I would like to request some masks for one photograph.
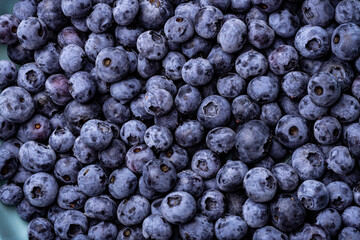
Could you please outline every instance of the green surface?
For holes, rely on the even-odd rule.
[[[23,240],[27,239],[27,223],[22,220],[18,215],[15,207],[10,207],[0,203],[0,240]],[[12,8],[16,0],[0,0],[0,15],[8,13],[12,13]],[[0,59],[8,59],[7,54],[7,49],[6,45],[0,44]],[[0,143],[1,145],[1,140]]]

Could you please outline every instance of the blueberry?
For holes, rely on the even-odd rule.
[[[329,193],[325,185],[322,183],[318,181],[314,180],[305,180],[299,187],[297,191],[297,195],[299,199],[306,209],[313,211],[318,211],[323,209],[328,205],[329,199]]]
[[[251,120],[240,127],[236,135],[235,140],[235,146],[239,156],[240,160],[246,163],[255,163],[259,161],[268,152],[270,145],[269,146],[270,140],[270,130],[264,122],[260,120]]]
[[[168,150],[164,151],[159,154],[159,159],[162,160],[166,160],[170,161],[173,165],[175,167],[176,171],[180,171],[184,169],[187,165],[189,160],[189,157],[187,151],[183,148],[176,144],[173,144]]]
[[[353,23],[345,23],[338,26],[333,33],[331,39],[331,47],[332,53],[338,57],[339,59],[348,61],[356,59],[360,52],[359,48],[360,42],[360,27]]]
[[[27,230],[27,234],[30,240],[31,239],[52,239],[55,237],[52,223],[48,220],[44,218],[34,218],[29,224]]]
[[[148,147],[157,152],[166,150],[167,149],[171,146],[173,140],[173,136],[168,128],[156,125],[150,127],[145,131],[144,140]]]
[[[191,170],[188,169],[178,173],[177,176],[178,179],[176,184],[173,189],[175,191],[184,191],[190,193],[193,197],[198,198],[203,193],[204,189],[204,182],[202,178],[196,173]]]
[[[164,218],[164,217],[158,214],[153,214],[144,219],[142,226],[142,233],[144,238],[151,239],[151,238],[156,239],[163,240],[170,239],[172,235],[172,227]]]
[[[86,55],[84,50],[80,47],[74,44],[69,44],[62,49],[59,58],[59,62],[62,69],[66,72],[70,73],[74,73],[82,69],[85,63],[85,59]]]
[[[112,25],[113,20],[112,15],[112,8],[107,4],[103,3],[99,3],[95,5],[94,5],[91,12],[87,17],[86,22],[87,27],[88,26],[89,30],[93,32],[94,33],[102,33],[108,30]]]
[[[58,128],[50,135],[49,140],[49,144],[51,147],[55,152],[64,153],[70,151],[73,147],[75,140],[75,136],[71,133],[69,129],[65,128]]]
[[[215,45],[208,54],[207,58],[213,66],[214,70],[214,73],[219,76],[224,75],[233,70],[234,58],[235,58],[234,54],[227,53],[222,50],[221,46],[217,45]]]
[[[139,3],[138,1],[130,0],[117,0],[114,4],[114,6],[112,10],[113,17],[114,19],[117,24],[122,26],[126,26],[132,23],[136,16],[138,12],[139,8]]]
[[[234,131],[230,128],[226,127],[217,127],[208,132],[207,136],[206,137],[206,143],[209,149],[218,154],[225,153],[229,152],[233,147],[234,145],[235,135],[236,135]]]
[[[354,76],[354,72],[349,62],[341,60],[335,57],[331,57],[328,61],[324,62],[319,70],[320,71],[328,72],[332,74],[336,79],[344,92],[350,89],[353,81]]]
[[[314,144],[308,143],[296,149],[293,153],[292,158],[292,163],[291,161],[292,166],[298,174],[301,180],[307,180],[314,179],[312,180],[320,179],[323,175],[325,171],[325,156],[318,147]]]
[[[319,106],[312,102],[309,95],[305,95],[300,101],[298,107],[299,112],[302,117],[307,120],[315,120],[319,119],[327,113],[328,109],[327,107],[323,107]]]
[[[206,128],[213,128],[221,126],[227,124],[230,119],[231,112],[231,108],[229,102],[224,98],[218,95],[211,95],[203,99],[203,100],[197,112],[197,118],[200,123]]]
[[[19,153],[19,160],[23,167],[28,170],[32,172],[36,172],[47,171],[51,170],[54,166],[56,161],[56,155],[52,148],[50,147],[34,141],[29,141],[27,142],[21,146]]]
[[[280,108],[277,103],[273,103],[275,102],[271,103],[270,103],[262,105],[261,110],[260,120],[264,121],[268,126],[275,126],[282,116],[282,113]]]
[[[151,91],[159,89],[163,89],[167,91],[173,96],[175,96],[177,91],[177,87],[175,85],[172,80],[164,76],[158,75],[154,75],[146,81],[146,89],[147,91]]]
[[[360,125],[357,123],[352,123],[354,124],[350,124],[344,131],[344,139],[345,145],[349,148],[350,152],[356,156],[360,156],[360,149],[358,143],[358,142],[360,138],[360,134],[359,129],[360,131]]]
[[[271,77],[265,76],[259,76],[254,78],[253,78],[249,83],[247,87],[247,93],[249,97],[253,100],[258,103],[264,104],[265,103],[269,103],[273,101],[277,98],[279,91],[279,84],[277,80],[277,79]]]
[[[138,57],[137,67],[137,71],[141,77],[145,78],[149,78],[154,75],[159,71],[161,64],[161,62],[159,61],[154,60],[150,60],[145,57],[141,54],[139,54]]]
[[[115,29],[115,37],[118,42],[124,46],[129,47],[136,47],[136,42],[139,35],[144,32],[144,28],[143,30],[141,27],[134,25],[136,26],[131,25],[127,26],[122,26],[118,25]]]
[[[304,144],[308,141],[310,133],[305,119],[301,117],[292,115],[284,115],[278,122],[275,129],[275,135],[278,139],[280,143],[289,148],[296,148]]]
[[[358,205],[360,205],[360,188],[359,184],[356,184],[353,188],[353,194],[354,202]]]
[[[335,11],[335,20],[340,24],[351,22],[358,24],[360,24],[360,6],[358,2],[353,0],[344,0],[346,1],[342,1],[336,6]]]
[[[333,144],[338,141],[341,135],[342,129],[340,122],[335,118],[330,116],[326,116],[316,121],[314,125],[314,136],[317,141],[321,144],[328,145]]]
[[[45,88],[51,99],[55,104],[62,106],[67,105],[72,99],[72,97],[69,91],[69,81],[67,77],[61,74],[53,74],[55,75],[51,75],[46,81],[45,84]]]
[[[8,205],[16,205],[20,203],[24,196],[21,187],[20,187],[13,183],[7,183],[9,184],[5,184],[0,187],[0,200],[3,204]]]
[[[23,64],[34,61],[34,51],[23,48],[21,44],[19,43],[14,43],[16,44],[8,45],[7,48],[7,54],[10,60],[18,64]]]
[[[251,20],[257,19],[265,21],[269,20],[268,19],[268,14],[260,10],[259,9],[259,8],[249,6],[252,7],[245,13],[245,21],[248,25],[249,24]],[[247,1],[249,0],[245,0]]]
[[[43,172],[39,172],[32,175],[25,181],[23,190],[25,198],[35,207],[45,207],[51,205],[56,199],[58,192],[58,185],[55,178],[51,175]]]
[[[297,32],[295,38],[294,43],[295,47],[303,57],[312,59],[316,59],[325,56],[330,49],[330,38],[326,31],[321,27],[319,26],[305,25]]]
[[[120,203],[117,210],[117,217],[120,223],[126,226],[130,226],[138,224],[142,222],[150,213],[150,204],[147,199],[141,196],[137,195],[134,195],[129,198],[127,198],[120,202]]]
[[[77,185],[65,185],[59,188],[59,192],[57,198],[57,202],[59,206],[63,209],[69,210],[74,209],[82,209],[84,206],[87,199],[87,197],[80,189]]]
[[[234,53],[242,49],[244,46],[247,39],[247,30],[246,26],[244,22],[238,19],[230,19],[223,24],[217,36],[217,40],[219,44],[222,48],[224,52],[229,53]]]
[[[81,131],[81,135],[80,135],[83,142],[89,147],[95,150],[103,150],[107,148],[110,144],[113,137],[113,133],[110,127],[110,125],[105,122],[100,120],[93,119],[88,121],[82,126]]]
[[[111,83],[116,82],[122,79],[126,76],[129,71],[129,61],[127,55],[123,50],[113,47],[107,47],[100,51],[97,56],[95,62],[98,75],[101,80]],[[123,66],[120,68],[117,66]]]
[[[166,160],[154,160],[150,161],[144,166],[143,171],[143,179],[145,184],[150,188],[158,192],[168,192],[176,183],[177,178],[176,171],[176,170],[172,164],[172,163]]]
[[[66,184],[75,184],[77,181],[77,176],[82,167],[82,165],[76,158],[72,157],[67,157],[59,159],[55,164],[54,169],[54,174],[56,179],[60,182]]]
[[[46,214],[46,210],[47,209],[43,208],[36,207],[32,205],[25,199],[23,199],[17,206],[17,213],[22,220],[29,222],[33,219],[39,217],[44,217]]]
[[[351,96],[346,94],[342,94],[339,99],[330,109],[330,114],[335,117],[339,119],[339,121],[343,122],[344,123],[349,123],[354,121],[359,117],[360,113],[360,105],[359,101],[355,98]]]
[[[319,213],[316,218],[316,223],[314,224],[321,226],[329,232],[332,237],[336,236],[336,235],[341,228],[341,225],[342,221],[341,216],[335,209],[331,208],[326,208]]]
[[[251,100],[249,96],[247,95],[240,95],[233,100],[232,105],[232,113],[236,119],[236,121],[240,123],[248,121],[259,117],[260,113],[260,108],[258,104]]]
[[[12,86],[14,87],[9,87],[3,90],[0,95],[0,106],[2,110],[1,113],[2,117],[6,120],[13,123],[23,123],[30,119],[34,112],[35,108],[34,102],[30,94],[24,89],[20,87]]]
[[[78,185],[82,192],[88,196],[97,196],[104,192],[107,186],[108,182],[107,176],[103,169],[100,166],[96,165],[88,165],[80,170],[78,174],[77,179]]]
[[[287,73],[283,78],[281,83],[281,87],[284,93],[289,97],[293,99],[300,99],[306,95],[307,91],[307,86],[309,79],[309,75],[303,72],[297,71],[294,71]]]
[[[146,112],[152,115],[157,116],[163,115],[169,112],[171,109],[173,105],[173,99],[170,93],[167,91],[163,89],[152,89],[154,90],[147,91],[144,100],[144,107]]]
[[[110,174],[109,179],[109,192],[114,198],[118,199],[122,199],[128,197],[129,197],[134,193],[137,183],[137,178],[135,174],[131,172],[128,168],[124,167],[125,168],[117,169]]]
[[[35,1],[31,0],[22,0],[24,1],[19,1],[15,3],[12,10],[13,10],[13,14],[16,18],[20,20],[20,21],[28,17],[33,17],[36,15],[37,11],[37,4]],[[60,3],[61,5],[61,2]]]
[[[265,74],[268,68],[268,63],[265,57],[260,53],[254,50],[250,50],[241,54],[240,54],[236,60],[235,65],[236,72],[242,77],[245,79],[247,79],[261,75]]]
[[[280,37],[288,38],[294,36],[298,30],[300,23],[298,16],[295,14],[286,9],[282,10],[279,10],[270,14],[269,19],[269,24]]]
[[[287,235],[275,228],[271,226],[266,226],[256,230],[253,235],[253,240],[274,240],[279,239],[288,240],[288,239]]]
[[[244,92],[245,90],[246,84],[245,80],[235,73],[227,73],[227,74],[220,76],[220,77],[217,82],[217,89],[220,95],[224,97],[230,98],[234,98],[238,96]]]
[[[129,120],[130,116],[130,110],[128,106],[124,104],[123,104],[111,97],[110,97],[103,103],[102,110],[104,115],[107,120],[113,123],[117,124],[121,124]]]
[[[259,49],[263,49],[267,48],[272,45],[275,39],[275,31],[270,27],[268,25],[266,21],[259,19],[253,19],[248,22],[248,40],[255,48]]]
[[[338,236],[338,239],[341,240],[349,239],[353,240],[354,238],[354,240],[360,238],[360,231],[355,228],[351,227],[345,227],[345,229],[344,227]]]
[[[116,237],[118,233],[117,227],[114,223],[108,222],[104,222],[104,221],[90,227],[89,230],[88,235],[89,239],[96,239],[100,240],[111,239],[115,240]]]
[[[356,206],[350,206],[345,209],[342,214],[342,218],[344,226],[349,227],[353,227],[359,230],[360,226],[360,220],[359,222],[360,212],[360,208]]]
[[[63,28],[58,34],[57,37],[57,41],[60,47],[63,48],[68,45],[73,44],[77,45],[81,48],[84,48],[86,41],[86,34],[80,31],[74,27],[72,26],[71,26]]]
[[[239,216],[229,215],[218,219],[215,224],[215,234],[217,238],[217,239],[224,240],[232,240],[244,238],[248,230],[248,227],[245,221]]]
[[[194,33],[194,28],[193,24],[191,20],[185,17],[179,16],[173,16],[167,20],[164,26],[164,32],[168,40],[169,40],[176,43],[183,43],[189,40],[193,37]]]
[[[93,197],[88,199],[85,204],[84,208],[84,212],[86,216],[90,218],[94,218],[102,220],[112,220],[116,215],[116,210],[117,206],[115,202],[109,197],[105,195],[101,195],[103,196]]]
[[[221,26],[221,22],[223,18],[223,13],[217,8],[213,6],[205,6],[200,9],[196,15],[194,20],[195,30],[198,35],[206,39],[210,39],[215,38],[218,33],[219,33]]]
[[[283,94],[280,93],[280,95],[278,99],[278,103],[285,115],[289,115],[300,116],[302,115],[299,113],[299,101],[295,99],[292,99]]]
[[[81,137],[77,137],[74,143],[73,150],[74,157],[81,163],[84,164],[88,164],[92,163],[97,160],[97,152],[86,145],[83,141]]]
[[[191,163],[191,169],[196,173],[200,175],[203,179],[207,179],[215,177],[217,173],[221,167],[221,163],[219,158],[216,154],[209,150],[205,149],[196,152],[193,156]]]
[[[216,176],[216,179],[218,187],[223,191],[228,192],[232,192],[236,191],[242,187],[242,183],[246,173],[247,173],[248,169],[248,168],[243,162],[239,161],[229,161],[222,167],[221,167]]]
[[[181,71],[183,66],[186,62],[185,56],[178,52],[172,51],[173,52],[168,52],[168,54],[164,57],[162,61],[162,65],[165,70],[165,75],[171,79],[174,80],[180,80],[182,76],[181,75]]]
[[[139,144],[141,145],[134,146],[130,148],[126,154],[125,160],[126,162],[126,166],[132,171],[136,173],[142,173],[144,165],[149,162],[155,159],[155,156],[152,150],[145,144]]]
[[[304,222],[305,218],[306,212],[304,208],[301,204],[298,198],[294,195],[285,193],[286,194],[280,194],[270,203],[270,207],[271,219],[272,224],[280,230],[286,232],[290,232],[295,230]]]
[[[182,53],[189,58],[204,57],[204,58],[208,56],[212,48],[212,45],[210,41],[197,35],[195,35],[192,39],[182,44]]]
[[[125,227],[120,230],[117,237],[117,240],[145,240],[145,239],[142,234],[142,227],[140,226],[133,226],[129,227]]]
[[[333,181],[326,186],[329,192],[330,199],[329,200],[329,206],[339,211],[341,211],[348,207],[349,207],[353,200],[353,196],[351,188],[344,182],[340,181]]]
[[[196,112],[196,111],[201,103],[202,98],[200,92],[197,88],[187,84],[181,87],[180,87],[174,100],[174,103],[178,111],[183,114],[190,114]]]
[[[189,1],[191,2],[185,2],[178,5],[175,10],[174,15],[178,16],[182,16],[186,17],[192,21],[194,24],[195,22],[195,17],[196,15],[199,11],[201,7],[199,2]]]
[[[19,166],[17,170],[17,171],[14,176],[12,176],[11,182],[20,186],[22,186],[26,180],[26,179],[32,175],[32,172],[31,172],[27,170],[21,166]]]
[[[279,163],[274,166],[271,170],[273,174],[277,180],[277,182],[279,189],[285,192],[290,192],[294,191],[297,187],[299,183],[299,178],[297,173],[292,166],[286,163]]]
[[[277,181],[274,175],[268,170],[262,167],[256,167],[249,170],[245,175],[243,184],[247,194],[250,199],[256,202],[266,202],[271,200],[275,195],[277,188]]]
[[[298,62],[299,57],[297,52],[295,48],[289,45],[280,45],[272,51],[268,58],[269,66],[270,70],[277,75],[282,75],[288,73],[293,70],[294,70]]]
[[[91,9],[92,7],[92,0],[82,0],[74,2],[75,1],[69,0],[62,0],[61,4],[61,8],[65,16],[77,18],[85,17]]]
[[[42,48],[46,44],[48,37],[48,29],[45,22],[42,20],[38,18],[34,17],[29,17],[21,21],[17,29],[17,34],[19,41],[24,48],[30,50],[34,50]]]
[[[164,127],[170,130],[170,131],[174,131],[177,127],[179,125],[180,115],[176,108],[172,108],[172,110],[168,113],[164,115],[154,117],[154,124],[160,126],[160,127]]]
[[[58,31],[67,25],[68,21],[68,20],[64,14],[61,7],[61,1],[51,0],[40,1],[37,7],[37,13],[38,17],[44,21],[49,29],[53,31]]]
[[[335,13],[334,7],[330,4],[329,0],[322,0],[318,2],[314,2],[309,0],[305,0],[302,5],[301,12],[301,16],[304,23],[307,24],[324,27],[328,25],[334,17]]]
[[[0,138],[4,140],[7,140],[15,135],[18,130],[18,125],[10,122],[6,120],[0,115]]]
[[[138,23],[145,28],[148,29],[158,30],[159,29],[164,25],[168,18],[170,18],[173,14],[173,7],[169,1],[165,0],[160,0],[156,2],[146,1],[140,1],[139,4],[139,9],[137,17]]]
[[[0,60],[0,88],[4,89],[6,87],[15,83],[17,79],[18,71],[15,64],[12,61],[8,60]]]
[[[198,57],[200,58],[191,59],[184,64],[182,70],[182,77],[185,82],[192,86],[197,86],[204,85],[208,84],[211,80],[213,76],[214,72],[213,68],[209,60],[205,59]]]
[[[320,226],[308,224],[305,224],[302,228],[297,231],[290,234],[290,239],[298,240],[305,239],[310,239],[316,237],[323,239],[329,239],[330,237],[328,233],[325,229]]]
[[[125,158],[126,150],[125,144],[121,141],[117,139],[114,139],[111,143],[109,147],[105,149],[100,151],[98,154],[98,157],[100,164],[106,168],[112,169],[120,167],[124,162]]]
[[[57,236],[61,239],[68,239],[80,234],[86,234],[89,226],[87,217],[81,212],[77,210],[67,210],[59,215],[54,223],[54,229]]]
[[[214,224],[205,216],[201,214],[197,214],[191,221],[185,224],[181,224],[179,227],[179,232],[183,240],[184,239],[189,238],[193,238],[199,240],[205,240],[212,239],[214,235]]]

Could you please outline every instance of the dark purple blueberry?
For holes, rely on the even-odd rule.
[[[121,201],[117,209],[117,217],[120,223],[126,226],[132,226],[141,223],[150,213],[150,205],[149,201],[145,198],[139,195],[133,195],[129,198],[127,198]]]

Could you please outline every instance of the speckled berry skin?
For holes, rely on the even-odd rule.
[[[39,172],[34,174],[28,178],[24,184],[23,190],[25,198],[35,207],[45,207],[51,205],[55,201],[58,191],[58,185],[55,178],[51,175],[43,172]]]
[[[283,75],[293,70],[296,66],[298,62],[299,57],[297,52],[295,48],[289,45],[280,45],[273,51],[271,53],[268,58],[269,66],[269,67],[274,74],[279,75]]]
[[[138,224],[142,222],[150,213],[150,204],[148,200],[142,196],[138,195],[134,195],[129,198],[127,198],[120,202],[120,203],[117,210],[117,217],[120,223],[126,226],[130,226]]]
[[[197,14],[196,13],[194,25],[195,25],[195,30],[198,35],[206,39],[211,39],[216,37],[216,36],[220,30],[221,25],[219,24],[222,20],[223,19],[223,15],[221,11],[217,8],[213,6],[206,6],[202,8],[201,8]]]
[[[128,74],[129,70],[129,61],[127,55],[124,51],[114,47],[107,47],[100,51],[96,58],[95,64],[99,78],[104,81],[110,83],[116,82],[124,78]]]
[[[306,25],[300,29],[296,34],[294,42],[295,47],[299,52],[301,56],[312,59],[316,59],[325,56],[330,49],[330,37],[324,29],[319,26]]]
[[[328,107],[335,103],[338,99],[340,96],[341,89],[337,81],[336,80],[330,73],[321,72],[312,76],[309,81],[307,89],[309,95],[311,100],[312,101],[317,105],[323,107]]]
[[[286,163],[279,163],[272,167],[271,171],[274,175],[277,180],[277,182],[279,189],[285,192],[291,192],[297,188],[299,183],[299,178],[297,173],[292,166]]]
[[[300,147],[295,150],[292,156],[292,166],[298,174],[301,180],[320,179],[324,173],[325,169],[325,157],[319,148],[314,144],[309,143]]]
[[[309,135],[309,130],[307,126],[307,123],[305,119],[301,117],[293,115],[284,115],[279,121],[275,129],[275,135],[278,139],[280,143],[289,148],[296,148],[302,145],[308,141]]]
[[[240,160],[244,162],[249,164],[258,162],[261,158],[265,156],[269,149],[269,143],[271,138],[269,129],[267,125],[263,121],[259,120],[251,120],[240,127],[235,138],[235,146],[239,156]],[[256,132],[256,134],[253,133]]]
[[[177,179],[176,170],[172,164],[172,163],[166,160],[154,160],[150,161],[144,166],[143,171],[143,179],[145,184],[151,189],[156,191],[157,192],[168,192],[175,184]]]
[[[96,165],[88,165],[80,170],[78,174],[77,181],[80,188],[82,192],[88,196],[97,196],[104,192],[106,188],[108,182],[108,178],[106,174],[102,168],[100,166]]]
[[[295,14],[291,13],[289,10],[285,9],[283,10],[279,10],[270,14],[269,19],[269,24],[280,37],[288,38],[294,36],[298,30],[300,23],[299,17]]]
[[[173,7],[169,1],[165,0],[160,0],[156,2],[154,2],[144,0],[139,1],[138,21],[140,25],[147,29],[152,29],[157,30],[161,28],[165,23],[168,18],[173,15],[173,11],[174,11]]]
[[[250,98],[256,102],[260,104],[268,103],[272,102],[277,98],[279,91],[279,83],[277,79],[272,77],[266,76],[260,76],[253,78],[249,83],[247,87],[247,93]]]
[[[56,155],[54,151],[51,147],[45,145],[34,141],[29,141],[21,146],[19,153],[19,160],[23,167],[28,170],[32,172],[37,172],[48,171],[52,169],[56,161]]]
[[[224,52],[229,53],[234,53],[242,49],[244,46],[246,42],[247,38],[247,30],[246,26],[244,22],[238,19],[230,19],[224,23],[220,30],[218,35],[217,36],[217,40],[219,44],[222,48]]]
[[[256,167],[249,170],[246,174],[244,178],[244,187],[249,198],[256,202],[266,202],[271,200],[275,195],[277,188],[277,181],[274,175],[268,170],[262,167]]]
[[[77,210],[68,210],[60,214],[54,223],[54,227],[55,233],[60,239],[68,239],[74,237],[79,234],[83,234],[87,233],[89,225],[87,217],[81,212]]]
[[[297,195],[300,201],[306,209],[308,209],[312,211],[318,211],[323,209],[328,205],[329,199],[329,193],[325,185],[322,183],[318,181],[314,180],[305,180],[299,187],[297,191]]]
[[[213,68],[209,60],[201,58],[196,58],[188,61],[183,65],[182,72],[182,77],[184,81],[190,85],[195,86],[199,86],[207,84],[210,82],[213,76],[214,72]]]
[[[333,33],[331,39],[331,50],[339,59],[348,61],[356,59],[360,52],[360,27],[353,23],[344,23],[337,27]]]
[[[186,239],[186,236],[195,236],[197,240],[198,239],[201,240],[212,239],[214,235],[214,224],[205,216],[201,214],[197,214],[191,221],[185,224],[181,224],[179,227],[179,231],[180,235],[183,239]]]
[[[34,218],[29,224],[27,228],[27,234],[30,240],[32,238],[37,239],[35,238],[42,239],[52,239],[55,237],[52,223],[48,220],[44,218]]]
[[[248,27],[248,40],[255,48],[259,49],[263,49],[267,48],[272,45],[275,39],[275,31],[270,27],[268,25],[266,21],[259,19],[255,19],[251,20],[247,23]]]
[[[0,16],[0,21],[1,25],[0,32],[0,43],[3,44],[14,44],[18,41],[17,34],[18,27],[20,23],[19,19],[15,16],[11,14],[5,14]]]
[[[197,118],[200,123],[206,128],[212,128],[222,126],[226,124],[227,124],[230,119],[231,111],[231,107],[228,101],[224,98],[218,95],[210,95],[204,99],[198,109],[197,114]]]
[[[81,47],[77,45],[72,43],[67,45],[61,50],[59,58],[59,62],[61,67],[65,72],[70,73],[74,73],[82,69],[85,63],[85,60],[86,56],[85,51]]]
[[[166,53],[167,55],[168,47],[167,42],[165,37],[154,31],[150,30],[143,33],[138,37],[137,42],[137,48],[140,54],[141,54],[146,58],[150,60],[160,60],[165,57]]]
[[[268,63],[265,57],[260,53],[254,50],[251,50],[246,52],[239,55],[235,62],[235,67],[236,71],[242,78],[247,79],[261,75],[265,74],[268,68]]]
[[[45,45],[47,41],[48,37],[48,29],[44,21],[38,18],[34,17],[28,17],[20,22],[20,23],[17,30],[17,34],[19,41],[24,48],[30,50],[34,50],[39,49]]]

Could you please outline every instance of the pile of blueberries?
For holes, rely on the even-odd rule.
[[[14,5],[13,14],[0,15],[0,43],[7,45],[8,60],[0,60],[0,139],[4,141],[0,147],[0,181],[7,181],[0,187],[0,200],[3,204],[16,206],[19,216],[28,223],[28,239],[33,240],[70,239],[75,240],[145,240],[237,240],[242,239],[265,240],[360,240],[360,0],[354,0],[41,0],[20,0]]]

